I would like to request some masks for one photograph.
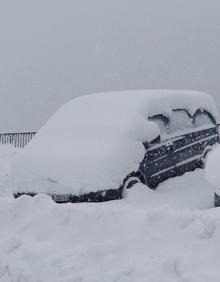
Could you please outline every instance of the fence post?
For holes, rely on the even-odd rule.
[[[26,146],[29,141],[33,138],[36,133],[37,132],[24,132],[22,133],[0,133],[0,144],[11,144],[15,146],[15,147],[19,147],[22,148]]]

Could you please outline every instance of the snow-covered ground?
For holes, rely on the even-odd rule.
[[[47,195],[39,195],[33,198],[24,195],[15,201],[11,196],[13,183],[10,172],[10,163],[16,154],[16,150],[9,146],[0,146],[0,227],[0,282],[80,282],[128,282],[132,281],[139,282],[147,281],[164,282],[220,282],[219,270],[220,252],[220,215],[219,208],[214,209],[212,190],[205,178],[202,170],[186,174],[182,177],[169,180],[161,185],[157,191],[151,191],[142,185],[138,184],[127,193],[127,197],[123,200],[94,204],[89,203],[75,204],[56,204]]]
[[[0,196],[11,196],[12,194],[13,189],[13,184],[11,172],[11,163],[16,155],[21,149],[15,147],[11,145],[0,145]]]
[[[210,184],[212,184],[217,195],[220,195],[220,156],[220,145],[219,145],[208,155],[206,169],[206,177]]]

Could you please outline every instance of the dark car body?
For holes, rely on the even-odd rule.
[[[143,161],[140,165],[140,171],[143,176],[148,187],[155,189],[159,183],[169,178],[182,175],[186,172],[192,171],[198,168],[203,168],[204,166],[205,158],[208,152],[215,144],[219,143],[219,136],[216,121],[212,115],[206,111],[198,110],[192,118],[185,110],[175,110],[178,111],[184,111],[188,115],[192,122],[192,126],[181,130],[181,127],[177,127],[175,132],[170,135],[168,133],[166,139],[155,144],[146,144],[146,154]],[[166,118],[161,116],[161,118],[167,126],[169,129],[169,122]],[[152,119],[159,117],[152,117]]]

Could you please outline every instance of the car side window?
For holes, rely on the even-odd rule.
[[[196,112],[194,118],[193,122],[196,127],[210,125],[210,126],[214,124],[214,122],[211,116],[208,112],[204,111],[201,110],[201,111]]]
[[[177,132],[181,130],[188,129],[194,127],[193,123],[193,119],[191,117],[188,113],[187,111],[183,110],[173,110],[172,114],[170,117],[168,125],[168,133],[172,134],[173,133]]]
[[[168,118],[162,115],[156,115],[152,117],[149,117],[149,120],[156,123],[158,126],[160,130],[160,135],[162,136],[167,135],[167,125],[169,121],[169,119]]]

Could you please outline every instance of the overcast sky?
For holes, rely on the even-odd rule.
[[[125,0],[58,0],[0,0],[0,131],[18,131],[38,129],[59,106],[74,97],[92,92],[122,89],[167,88],[204,90],[215,96],[220,110],[220,0]]]

